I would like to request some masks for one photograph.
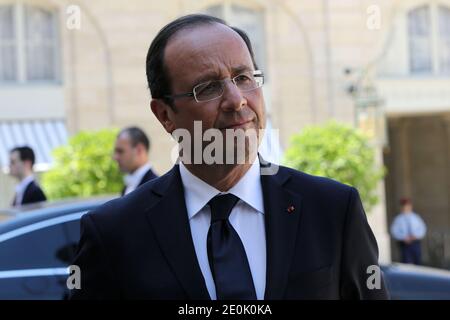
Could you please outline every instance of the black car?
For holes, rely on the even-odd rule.
[[[402,264],[396,263],[394,264],[381,266],[390,295],[392,300],[450,300],[450,271],[446,270],[432,268],[407,264]]]
[[[0,211],[0,299],[67,299],[68,292],[66,281],[68,274],[68,267],[74,256],[80,233],[80,219],[82,215],[100,205],[112,197],[94,199],[78,201],[68,201],[50,204],[45,203],[27,206],[17,209]]]
[[[73,259],[80,234],[80,227],[79,222],[82,215],[100,205],[112,197],[78,201],[72,201],[55,204],[47,204],[23,208],[18,211],[0,211],[0,299],[64,299],[68,297],[67,279],[68,275],[68,267]],[[381,266],[392,299],[450,299],[450,271],[409,265],[395,264]]]

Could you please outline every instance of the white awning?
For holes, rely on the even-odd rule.
[[[48,167],[52,162],[51,154],[54,148],[63,145],[67,143],[68,137],[65,121],[52,119],[53,120],[16,120],[10,121],[4,120],[0,121],[0,168],[6,169],[9,165],[9,153],[12,148],[26,145],[30,147],[34,150],[36,158],[36,168],[35,169],[39,171]]]

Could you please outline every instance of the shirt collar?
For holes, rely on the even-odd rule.
[[[260,172],[260,164],[258,157],[243,177],[239,180],[237,184],[230,189],[229,192],[240,198],[240,199],[259,212],[264,214],[264,206],[263,201],[261,181]]]
[[[151,169],[151,165],[148,163],[135,170],[132,174],[128,174],[124,176],[124,182],[126,186],[136,185],[140,182],[147,171]]]
[[[31,175],[22,180],[16,187],[16,193],[21,194],[25,192],[25,190],[32,181],[34,181],[34,177],[35,176]]]
[[[221,193],[221,192],[194,175],[188,170],[181,161],[179,167],[182,182],[185,192],[186,207],[187,209],[189,219],[193,218],[213,197]],[[259,212],[264,214],[264,209],[260,176],[260,166],[259,159],[257,159],[243,177],[239,180],[237,184],[231,188],[228,192],[236,196]]]

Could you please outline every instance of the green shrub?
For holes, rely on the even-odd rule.
[[[347,126],[332,121],[322,126],[311,126],[307,127],[300,133],[293,136],[290,145],[285,154],[285,165],[307,173],[320,176],[328,177],[346,184],[353,186],[358,189],[367,212],[368,212],[378,203],[377,190],[377,185],[384,175],[384,168],[377,168],[375,161],[375,155],[373,147],[369,143],[369,139],[359,131]]]
[[[54,150],[53,155],[54,164],[50,171],[43,174],[42,183],[46,193],[50,199],[57,199],[69,197],[85,197],[103,194],[119,193],[123,185],[121,174],[116,163],[112,158],[115,139],[118,132],[116,129],[106,129],[95,132],[81,132],[70,138],[68,145],[63,146]]]

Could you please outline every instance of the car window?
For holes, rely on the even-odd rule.
[[[80,237],[80,220],[75,220],[64,223],[61,224],[62,229],[66,238],[66,244],[58,250],[56,254],[60,260],[64,261],[69,266],[74,259],[77,251],[78,242]]]
[[[67,266],[67,262],[57,256],[58,251],[65,247],[68,241],[61,225],[57,224],[26,233],[1,242],[0,243],[0,271],[5,270],[30,269],[41,268],[48,268],[63,267]]]
[[[80,219],[75,219],[77,220],[70,221],[62,224],[63,230],[70,242],[74,242],[78,243],[78,242],[80,238]]]

